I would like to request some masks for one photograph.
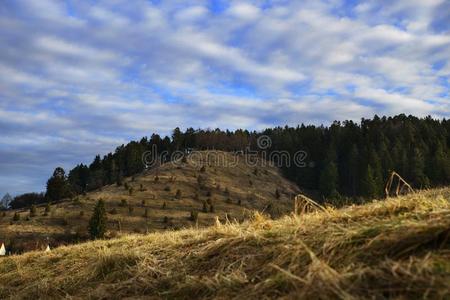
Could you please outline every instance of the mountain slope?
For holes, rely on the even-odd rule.
[[[113,236],[134,232],[143,233],[166,229],[178,229],[184,227],[212,225],[217,215],[223,220],[228,219],[242,221],[249,215],[249,211],[254,210],[264,211],[276,217],[292,211],[292,196],[299,193],[298,188],[282,177],[278,169],[268,165],[264,160],[249,161],[249,157],[220,151],[199,151],[188,156],[186,162],[180,159],[172,163],[167,163],[132,178],[125,178],[120,186],[115,185],[106,186],[99,190],[51,206],[50,212],[45,213],[45,206],[37,207],[36,217],[29,217],[29,210],[9,211],[4,217],[0,216],[0,240],[6,241],[6,245],[19,252],[46,247],[48,242],[52,247],[62,244],[75,242],[87,239],[87,224],[97,199],[104,199],[108,213],[108,235]],[[190,219],[191,211],[198,213],[198,220],[194,221]],[[20,215],[20,221],[12,221],[15,212]]]
[[[252,221],[241,224],[223,223],[204,229],[188,229],[143,235],[134,235],[112,240],[91,242],[57,249],[50,253],[35,252],[0,259],[0,298],[22,298],[37,297],[58,298],[67,297],[95,299],[133,297],[190,299],[195,298],[305,298],[335,299],[368,298],[425,298],[442,299],[450,297],[450,188],[424,192],[399,198],[336,210],[328,208],[326,212],[312,213],[299,217],[286,217],[273,221],[256,214]]]

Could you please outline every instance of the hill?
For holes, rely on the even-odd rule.
[[[216,218],[243,221],[252,210],[264,211],[276,217],[292,211],[292,196],[299,193],[298,188],[282,177],[279,170],[261,159],[248,163],[248,157],[220,151],[200,151],[187,157],[185,161],[181,159],[124,179],[121,185],[114,184],[52,205],[47,210],[45,205],[37,206],[34,216],[30,216],[30,210],[11,210],[0,216],[0,239],[13,251],[21,252],[46,247],[47,243],[54,246],[87,240],[87,226],[94,206],[98,199],[104,199],[108,213],[108,233],[110,237],[130,233],[144,233],[167,229],[179,229],[184,227],[212,225]],[[198,219],[191,218],[191,212],[198,213]],[[19,215],[20,220],[13,221],[14,214]]]
[[[94,299],[133,297],[190,299],[195,298],[298,298],[302,299],[401,298],[421,298],[444,299],[450,297],[450,188],[422,192],[408,196],[339,209],[328,208],[322,212],[313,212],[300,217],[290,216],[271,221],[259,214],[243,224],[218,222],[213,226],[201,229],[188,229],[141,235],[134,235],[58,248],[50,253],[33,252],[18,256],[7,257],[0,260],[0,298],[28,298],[33,297],[58,298],[69,297]]]

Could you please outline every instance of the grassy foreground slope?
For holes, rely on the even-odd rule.
[[[66,297],[99,299],[106,298],[226,298],[251,299],[278,298],[324,299],[379,298],[417,298],[450,299],[450,189],[437,189],[403,197],[335,210],[330,208],[325,212],[310,213],[301,217],[287,217],[271,221],[256,213],[252,220],[242,224],[218,223],[208,228],[161,232],[144,235],[132,235],[112,240],[92,242],[59,248],[49,253],[35,252],[0,259],[0,298],[62,298]]]

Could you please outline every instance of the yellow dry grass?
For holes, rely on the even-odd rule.
[[[249,221],[242,224],[217,222],[215,226],[199,229],[194,228],[143,235],[129,235],[117,239],[97,241],[55,249],[52,253],[32,252],[19,256],[7,257],[0,260],[0,298],[25,299],[29,298],[114,299],[124,298],[173,299],[267,299],[271,298],[292,299],[450,299],[450,189],[437,189],[383,201],[377,201],[364,205],[314,212],[299,217],[288,216],[278,220],[270,220],[258,213]]]
[[[201,226],[213,225],[215,217],[234,219],[241,221],[247,217],[249,209],[263,211],[269,203],[276,209],[278,215],[291,211],[293,203],[291,196],[299,193],[299,188],[281,176],[280,170],[262,161],[254,167],[245,163],[246,156],[236,156],[231,153],[219,151],[199,151],[184,163],[172,164],[164,164],[159,168],[144,172],[132,178],[125,178],[122,187],[114,184],[78,197],[76,201],[68,200],[52,205],[52,212],[44,216],[45,206],[38,206],[37,216],[27,220],[28,210],[8,211],[5,216],[0,215],[0,241],[14,241],[16,245],[23,243],[28,245],[23,247],[25,251],[46,246],[48,237],[52,246],[63,244],[67,238],[87,234],[87,226],[97,199],[104,199],[108,213],[108,231],[110,236],[131,233],[142,233],[187,227],[194,223],[189,219],[191,210],[199,212],[197,224]],[[209,199],[214,207],[214,213],[203,211],[203,203]],[[11,222],[15,212],[20,213],[21,221]],[[201,190],[198,182],[198,175],[205,179],[204,186]],[[282,194],[278,200],[275,195],[276,188]],[[125,182],[127,187],[133,187],[132,195],[125,187]],[[176,198],[177,189],[181,191],[181,197]],[[129,205],[133,206],[133,213],[129,213]],[[126,205],[120,206],[122,200],[126,200]],[[204,172],[200,171],[202,166],[206,167]],[[145,219],[144,214],[147,208],[148,213]],[[169,219],[168,223],[164,221],[165,217]],[[110,213],[114,208],[115,214]]]

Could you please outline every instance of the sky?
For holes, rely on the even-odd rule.
[[[96,154],[104,155],[123,143],[154,133],[169,134],[174,127],[238,129],[244,128],[257,130],[272,126],[306,124],[328,124],[334,120],[358,120],[378,115],[412,114],[417,116],[450,117],[450,0],[377,0],[360,2],[339,0],[287,1],[174,1],[115,0],[101,1],[1,0],[0,9],[0,195],[7,192],[12,194],[45,190],[45,182],[58,165],[67,170],[82,162],[89,163]]]

